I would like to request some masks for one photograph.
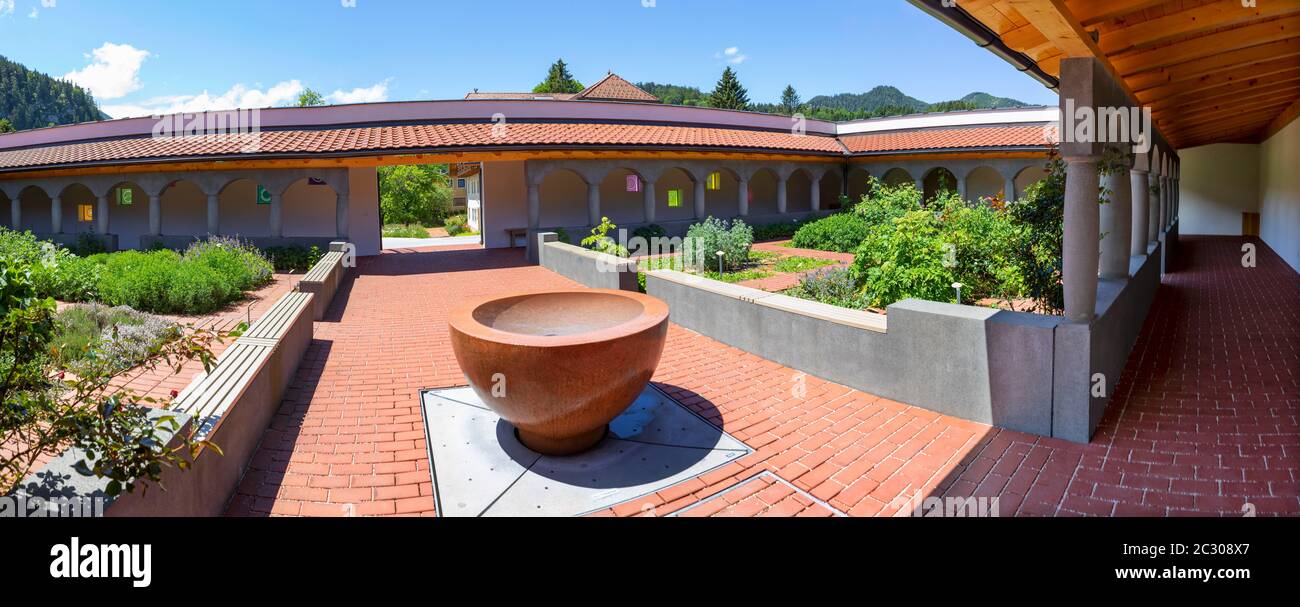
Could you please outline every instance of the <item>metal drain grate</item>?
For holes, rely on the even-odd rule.
[[[689,479],[750,453],[751,449],[649,385],[641,395],[621,416],[611,422],[609,435],[593,450],[573,456],[555,457],[537,454],[519,443],[511,426],[486,407],[469,387],[424,391],[421,396],[438,516],[574,516],[600,510]]]

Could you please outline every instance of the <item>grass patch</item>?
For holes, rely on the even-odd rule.
[[[428,229],[418,224],[389,224],[382,227],[382,236],[390,238],[429,238]]]
[[[799,273],[836,264],[833,260],[796,256],[782,258],[775,263],[773,267],[777,273]]]

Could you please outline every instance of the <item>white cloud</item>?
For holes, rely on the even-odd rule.
[[[326,101],[335,104],[345,104],[382,102],[388,100],[388,90],[389,78],[370,87],[356,88],[349,91],[337,90],[325,96]]]
[[[106,42],[86,57],[93,61],[84,68],[66,74],[63,78],[87,89],[99,100],[117,99],[141,88],[139,73],[143,61],[151,55],[148,51],[136,48],[128,44],[115,44]]]
[[[715,59],[724,60],[729,63],[737,65],[741,64],[748,58],[747,55],[741,53],[738,47],[732,46],[734,47],[729,47],[720,53],[715,54]]]
[[[15,10],[15,0],[0,0],[0,17],[6,17],[13,14]]]
[[[28,18],[35,19],[39,18],[39,9],[34,6],[28,14]]]
[[[297,79],[278,83],[268,89],[250,88],[242,84],[235,85],[223,93],[213,95],[206,90],[198,94],[157,97],[133,104],[103,105],[101,109],[114,118],[138,117],[220,110],[261,108],[283,106],[292,103],[305,88]]]

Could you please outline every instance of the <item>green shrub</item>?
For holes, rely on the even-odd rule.
[[[272,281],[274,268],[272,264],[260,250],[253,246],[232,238],[213,236],[205,240],[194,243],[184,253],[182,263],[186,265],[200,265],[210,269],[220,275],[222,285],[230,297],[236,296],[245,290],[254,290]]]
[[[633,231],[632,236],[644,238],[648,242],[655,238],[661,238],[666,235],[666,231],[660,226],[656,224],[650,224],[650,225],[639,227]]]
[[[607,217],[602,217],[601,224],[593,228],[590,235],[581,241],[581,246],[597,252],[604,253],[620,257],[629,257],[629,251],[607,234],[611,231],[617,229],[617,225],[612,223]]]
[[[456,214],[448,217],[444,222],[444,226],[449,236],[456,236],[470,231],[467,222],[467,217],[463,214]]]
[[[983,203],[966,203],[954,194],[942,194],[934,200],[933,204],[940,207],[939,227],[944,245],[950,247],[948,254],[958,281],[963,284],[962,295],[964,302],[971,302],[989,297],[1017,297],[1023,289],[1019,271],[1012,259],[1011,253],[1016,231],[1008,213]]]
[[[908,297],[949,303],[956,298],[951,284],[956,280],[952,270],[944,264],[946,252],[934,214],[925,210],[915,210],[894,219],[886,226],[875,226],[856,252],[853,266],[857,280],[863,284],[869,306],[882,308]]]
[[[101,301],[112,306],[127,306],[137,309],[163,313],[172,311],[168,292],[180,263],[181,255],[169,250],[147,252],[123,251],[105,256],[98,288]]]
[[[64,365],[71,365],[74,372],[79,370],[75,363],[90,357],[111,359],[117,368],[129,369],[144,361],[158,345],[181,330],[175,323],[125,307],[111,307],[93,303],[70,306],[56,313],[53,345],[57,360]]]
[[[167,291],[166,311],[191,314],[199,314],[211,312],[221,308],[224,304],[237,298],[242,292],[231,279],[230,275],[223,275],[221,271],[199,263],[179,263],[171,276]]]
[[[784,239],[792,238],[802,226],[807,223],[796,219],[789,222],[774,223],[761,226],[754,226],[753,230],[755,242]]]
[[[298,245],[276,247],[268,247],[262,251],[270,260],[276,272],[305,272],[315,265],[323,255],[319,247],[313,245],[309,248]]]
[[[796,297],[847,308],[862,309],[867,306],[867,300],[857,282],[852,268],[841,266],[840,267],[826,268],[803,276],[798,285],[786,291],[785,294]]]
[[[684,246],[684,260],[688,267],[706,271],[717,267],[717,251],[724,251],[723,266],[725,270],[734,270],[747,263],[753,240],[753,229],[738,218],[731,223],[710,216],[701,223],[690,226],[687,232],[687,240]]]
[[[793,235],[792,247],[839,252],[853,252],[867,236],[870,225],[864,218],[852,213],[838,213],[806,224]]]
[[[82,257],[86,257],[97,254],[107,252],[103,241],[95,235],[88,233],[82,233],[77,236],[75,243],[71,249],[74,254]]]

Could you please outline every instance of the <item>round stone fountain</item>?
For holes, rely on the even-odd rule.
[[[449,320],[451,340],[456,358],[474,391],[490,408],[515,427],[522,444],[546,455],[568,455],[594,447],[604,437],[608,423],[625,410],[644,390],[660,360],[667,332],[668,306],[660,300],[637,292],[591,289],[520,294],[477,299],[451,312]]]

